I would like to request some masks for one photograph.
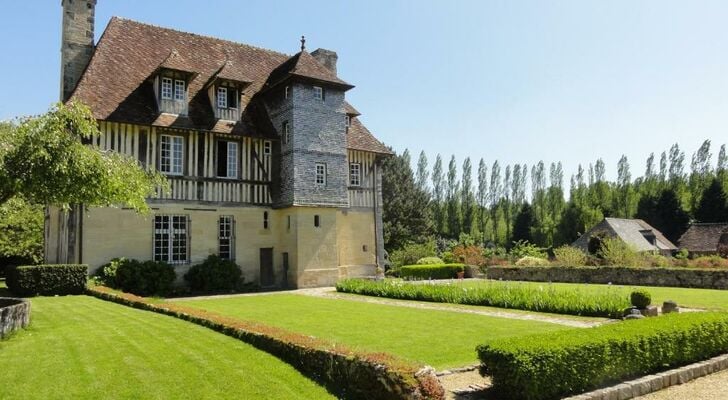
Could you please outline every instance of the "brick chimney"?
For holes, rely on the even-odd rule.
[[[319,48],[312,52],[311,54],[317,61],[323,65],[328,69],[334,73],[334,75],[337,75],[337,63],[338,57],[335,51]]]
[[[61,67],[61,78],[60,97],[61,101],[66,101],[70,97],[93,54],[94,48],[94,25],[96,0],[62,0],[63,15],[62,20]]]

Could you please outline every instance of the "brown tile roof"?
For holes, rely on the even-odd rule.
[[[345,113],[351,116],[357,116],[361,115],[361,113],[349,103],[346,100],[344,103],[345,109]]]
[[[686,249],[691,252],[716,252],[722,237],[728,245],[728,223],[693,223],[683,235],[679,238],[679,247]]]
[[[383,154],[394,154],[391,150],[375,138],[365,126],[360,122],[358,118],[351,118],[350,126],[347,131],[347,145],[348,149],[367,151]]]
[[[265,109],[252,98],[271,82],[271,76],[276,75],[279,82],[293,76],[330,83],[345,89],[353,87],[338,77],[304,51],[293,56],[230,41],[159,27],[113,16],[98,43],[92,58],[70,100],[79,100],[89,105],[97,119],[169,127],[190,128],[242,135],[277,137]],[[155,71],[161,67],[196,73],[188,86],[189,106],[188,116],[160,115],[157,109],[152,81]],[[250,83],[242,91],[242,114],[240,122],[233,124],[215,119],[205,86],[215,78],[220,78]],[[384,153],[389,151],[358,122],[349,141],[355,149]]]

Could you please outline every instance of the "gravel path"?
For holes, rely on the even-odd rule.
[[[610,322],[610,320],[596,321],[582,321],[571,319],[554,317],[541,314],[529,313],[518,313],[503,311],[477,310],[477,309],[442,306],[433,303],[405,300],[401,300],[364,296],[359,296],[336,292],[335,288],[331,287],[302,289],[289,292],[293,293],[317,297],[341,299],[370,303],[422,309],[454,312],[480,315],[512,319],[538,321],[558,324],[571,327],[586,328],[597,326]]]
[[[728,399],[728,370],[702,377],[682,385],[673,386],[666,389],[636,398],[640,400],[703,400]]]

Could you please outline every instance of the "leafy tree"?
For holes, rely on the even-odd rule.
[[[418,188],[423,191],[429,193],[428,182],[429,177],[428,166],[428,161],[425,152],[421,150],[419,157],[417,167],[417,174],[416,183]]]
[[[711,157],[710,148],[711,140],[705,140],[697,151],[693,154],[691,162],[691,173],[688,181],[690,193],[690,208],[694,213],[697,208],[701,196],[712,177],[712,172],[710,162]]]
[[[384,234],[385,247],[389,250],[395,250],[400,248],[408,242],[423,242],[432,232],[432,220],[429,211],[429,195],[416,185],[414,175],[410,165],[409,151],[405,150],[402,154],[386,158],[383,163],[382,182]]]
[[[145,199],[154,194],[157,188],[167,186],[164,177],[158,173],[142,169],[135,159],[113,152],[106,152],[85,144],[100,135],[96,121],[88,108],[80,103],[56,104],[45,115],[22,119],[16,124],[4,124],[0,126],[0,205],[15,197],[21,197],[34,204],[51,204],[65,207],[71,204],[83,204],[87,206],[101,206],[124,205],[143,212],[149,210]]]
[[[440,154],[437,154],[436,160],[434,165],[432,174],[433,192],[433,201],[432,206],[435,228],[438,233],[442,233],[444,231],[445,223],[445,212],[443,204],[445,188],[444,184],[445,180],[442,164],[442,159]]]
[[[695,212],[695,218],[700,222],[728,222],[728,197],[722,186],[721,182],[717,179],[713,179],[710,185],[705,190]]]
[[[665,183],[667,179],[668,173],[668,166],[667,155],[664,151],[661,153],[660,162],[659,180],[661,183]]]
[[[512,241],[516,242],[523,241],[533,243],[532,229],[536,223],[536,221],[532,206],[528,202],[524,202],[520,207],[514,218]]]
[[[36,263],[42,260],[43,254],[43,226],[44,218],[42,206],[30,204],[22,199],[15,197],[0,205],[0,265],[18,263]]]
[[[619,194],[616,198],[617,202],[616,208],[618,211],[618,215],[624,218],[628,218],[632,215],[630,206],[632,194],[631,175],[629,168],[630,168],[628,160],[626,156],[623,154],[618,163],[618,170],[617,187]]]
[[[477,198],[478,208],[479,230],[483,240],[485,243],[485,236],[486,224],[488,216],[487,208],[488,196],[488,170],[485,161],[481,158],[479,162],[478,175],[478,188],[476,198]]]
[[[492,234],[492,240],[497,244],[498,234],[498,212],[501,196],[502,198],[502,185],[500,171],[501,171],[499,163],[497,160],[493,163],[491,170],[491,174],[488,198],[489,198],[492,226],[493,227]]]
[[[639,201],[635,217],[644,220],[661,232],[671,241],[675,243],[686,230],[690,220],[688,213],[683,210],[677,195],[673,188],[666,188],[658,195],[645,195]]]
[[[447,200],[448,232],[451,238],[458,238],[461,231],[460,198],[460,183],[457,179],[457,166],[454,154],[450,160],[447,177]]]
[[[475,201],[472,188],[472,165],[469,157],[465,159],[463,164],[462,179],[462,188],[461,192],[462,196],[461,204],[462,212],[462,232],[469,234],[472,232],[474,219],[474,207]]]
[[[504,216],[506,232],[505,235],[505,242],[509,243],[510,232],[510,228],[513,221],[511,219],[512,195],[512,173],[511,167],[509,164],[505,169],[503,184],[503,195],[501,199],[502,206],[501,207]]]

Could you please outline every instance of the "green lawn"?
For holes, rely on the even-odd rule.
[[[691,288],[658,287],[646,286],[635,286],[611,285],[614,288],[622,288],[627,296],[633,288],[647,289],[652,295],[654,305],[661,305],[664,300],[674,300],[681,306],[692,308],[700,308],[709,310],[724,311],[728,311],[728,290],[697,289]],[[591,290],[606,290],[610,285],[587,284],[563,283],[523,282],[518,282],[518,284],[531,285],[553,285],[561,287],[573,287],[588,288]],[[463,284],[471,286],[482,284],[482,281],[474,280],[467,280]]]
[[[107,302],[86,296],[42,297],[32,299],[32,322],[30,327],[0,342],[0,398],[5,399],[216,399],[268,398],[333,399],[332,395],[287,364],[238,340],[184,321]]]
[[[258,321],[274,326],[340,343],[354,349],[376,352],[386,352],[414,361],[428,364],[438,369],[467,365],[478,362],[474,348],[485,340],[566,329],[577,329],[549,323],[500,318],[444,311],[416,309],[338,299],[328,299],[289,294],[267,295],[184,301],[182,304],[245,320]]]

